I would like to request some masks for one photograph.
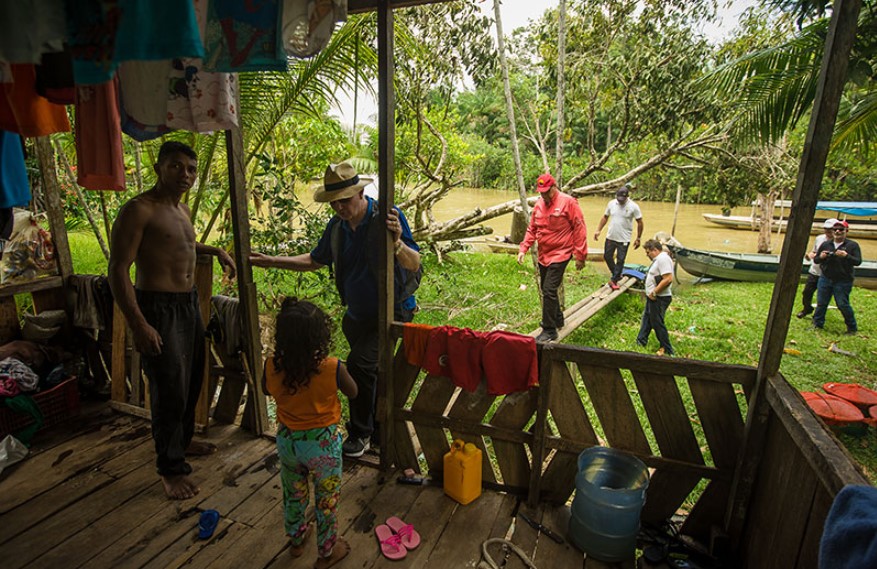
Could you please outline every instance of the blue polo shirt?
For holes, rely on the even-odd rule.
[[[335,224],[341,223],[341,250],[338,258],[344,259],[344,268],[342,285],[347,306],[347,312],[350,317],[360,321],[377,319],[378,306],[378,284],[369,266],[369,255],[376,268],[378,251],[368,251],[368,227],[372,219],[373,208],[378,207],[376,201],[367,197],[367,212],[354,231],[349,224],[334,215],[327,225],[317,245],[311,252],[312,260],[323,265],[331,265],[333,260],[331,248],[331,233]],[[397,207],[393,208],[398,212],[402,230],[402,241],[416,252],[420,250],[413,238],[409,225],[403,213]],[[413,295],[401,302],[403,309],[413,310],[417,304]],[[398,268],[398,261],[394,259],[394,263]],[[382,220],[374,219],[378,223]]]

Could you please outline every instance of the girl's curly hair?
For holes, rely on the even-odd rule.
[[[295,297],[287,297],[283,302],[276,321],[275,346],[273,360],[275,368],[282,371],[284,375],[282,382],[292,393],[309,384],[311,378],[318,373],[320,364],[325,360],[331,347],[331,320],[325,312],[315,305],[307,301],[300,301]]]

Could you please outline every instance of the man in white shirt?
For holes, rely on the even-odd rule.
[[[606,244],[604,248],[604,259],[611,274],[608,285],[613,291],[619,288],[617,283],[621,278],[628,249],[632,235],[634,220],[637,224],[637,236],[634,242],[634,250],[639,247],[644,225],[643,224],[641,211],[638,205],[629,199],[629,189],[626,185],[617,190],[615,199],[608,203],[604,215],[601,219],[594,237],[596,242],[599,238],[600,233],[608,221]]]
[[[658,240],[650,239],[644,245],[645,254],[653,261],[647,272],[645,281],[646,301],[641,323],[641,327],[637,337],[637,343],[644,348],[653,329],[661,347],[656,354],[672,356],[674,352],[664,320],[666,311],[672,300],[673,261],[669,254],[663,251],[663,246]]]
[[[796,316],[800,319],[805,317],[814,311],[812,304],[813,296],[817,289],[819,278],[822,274],[822,270],[819,264],[812,262],[821,244],[827,240],[832,240],[834,236],[833,227],[838,223],[838,219],[830,218],[823,223],[824,234],[816,237],[812,250],[805,255],[811,262],[806,283],[802,292],[802,297],[803,309]]]

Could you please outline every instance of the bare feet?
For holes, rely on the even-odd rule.
[[[318,557],[313,569],[327,569],[335,565],[348,555],[350,551],[350,545],[342,538],[339,537],[329,557]]]
[[[193,440],[186,449],[185,454],[189,456],[206,456],[214,453],[217,451],[217,447],[213,443],[195,441]]]
[[[290,552],[293,557],[300,557],[303,553],[305,547],[312,532],[313,528],[313,524],[309,523],[305,531],[301,541],[300,545],[296,546],[295,545],[291,546]]]
[[[182,500],[192,498],[201,490],[191,480],[187,475],[178,475],[176,476],[162,476],[161,478],[166,495],[171,499],[176,500]]]

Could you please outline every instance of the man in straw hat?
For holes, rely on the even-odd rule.
[[[347,366],[359,389],[359,396],[350,402],[350,421],[347,426],[348,437],[343,446],[344,456],[361,457],[376,437],[375,409],[377,394],[378,333],[378,257],[382,236],[379,229],[384,226],[394,237],[395,320],[405,322],[412,320],[416,304],[412,291],[417,286],[411,282],[420,269],[420,254],[404,214],[396,207],[391,209],[385,221],[377,218],[378,203],[364,194],[364,187],[373,181],[359,176],[348,162],[328,165],[324,177],[324,184],[314,193],[314,202],[329,203],[335,214],[329,221],[317,245],[311,252],[293,256],[270,256],[254,252],[249,259],[253,266],[287,269],[297,271],[314,271],[329,265],[334,266],[336,286],[342,301],[348,307],[342,322],[342,330],[350,346]]]

